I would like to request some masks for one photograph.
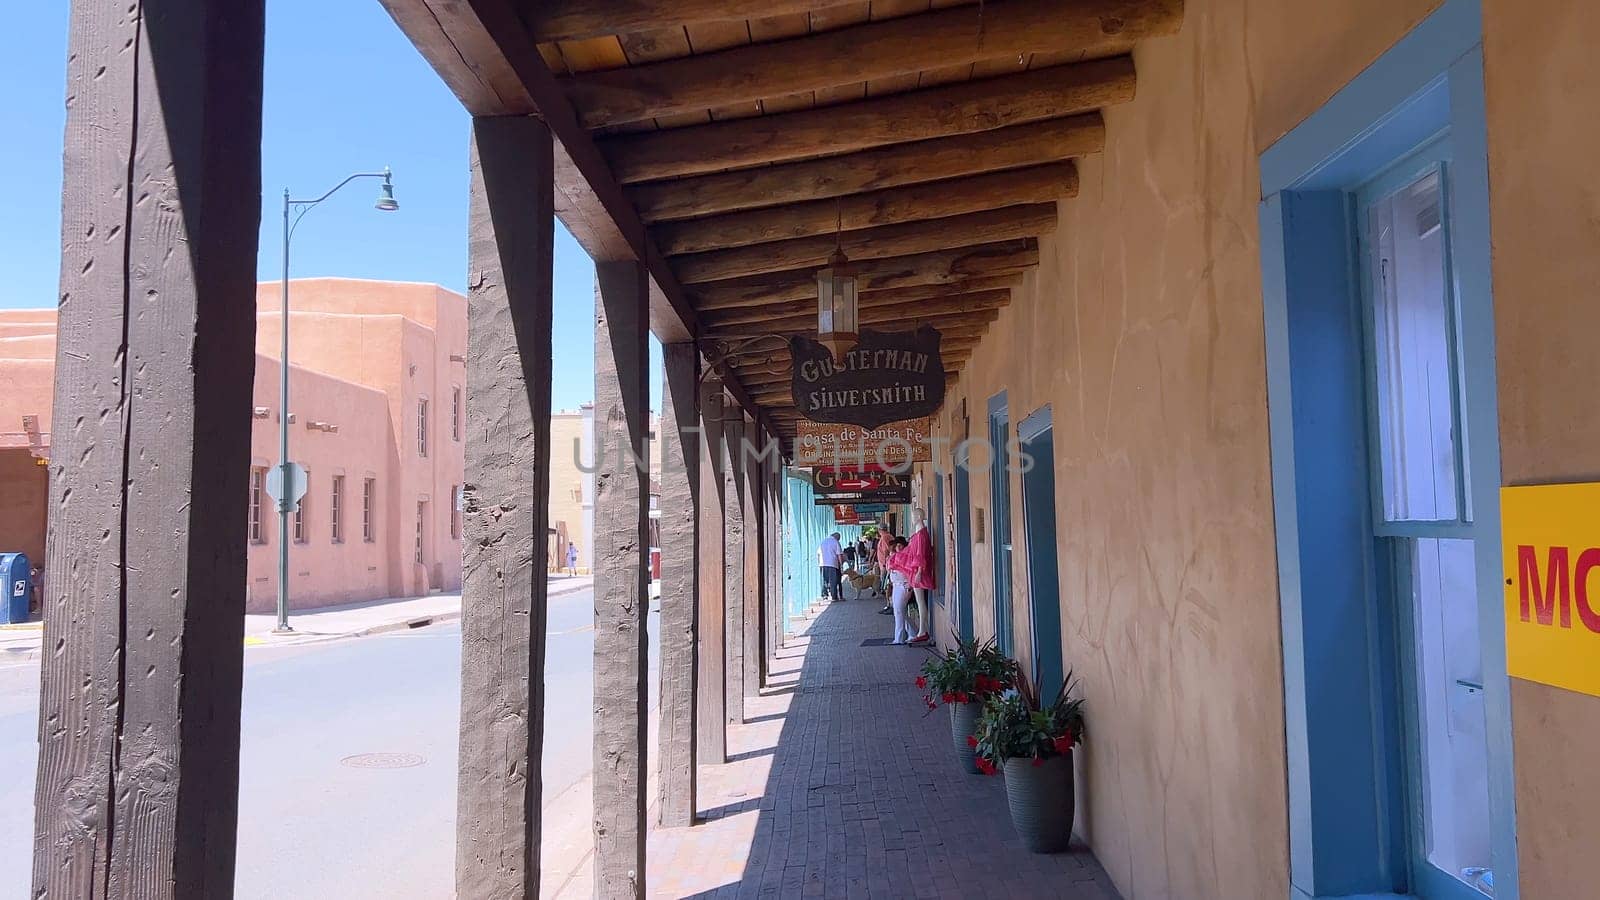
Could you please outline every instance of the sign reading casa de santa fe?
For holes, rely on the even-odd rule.
[[[846,423],[820,423],[802,420],[797,423],[794,464],[801,467],[858,465],[900,467],[907,463],[931,462],[931,446],[929,442],[930,422],[927,418],[890,422],[872,429]]]
[[[896,332],[861,331],[857,345],[836,360],[829,348],[806,336],[791,337],[793,402],[803,418],[814,422],[845,423],[871,428],[898,421],[926,417],[938,410],[944,399],[945,372],[940,351],[940,332],[926,325],[914,331]]]

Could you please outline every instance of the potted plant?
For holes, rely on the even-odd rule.
[[[1083,698],[1075,696],[1077,686],[1070,672],[1049,705],[1044,706],[1026,678],[1019,678],[1016,688],[988,698],[976,727],[974,746],[977,766],[987,775],[1004,770],[1009,809],[1015,829],[1030,852],[1049,853],[1066,849],[1071,839],[1074,811],[1074,776],[1072,749],[1084,736]]]
[[[954,635],[948,649],[934,652],[933,657],[923,663],[921,676],[916,679],[917,687],[925,691],[923,699],[929,710],[935,709],[941,702],[949,708],[953,743],[959,763],[966,772],[980,772],[975,762],[973,736],[978,715],[986,699],[1012,686],[1016,679],[1016,664],[999,651],[992,640],[983,642]]]

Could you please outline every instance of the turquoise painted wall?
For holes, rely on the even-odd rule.
[[[832,507],[814,505],[814,488],[809,480],[786,471],[784,481],[783,566],[784,625],[787,632],[789,618],[802,615],[812,602],[821,596],[821,581],[817,557],[817,547],[822,538],[834,531],[840,532],[842,544],[860,538],[861,526],[838,525],[834,522]]]

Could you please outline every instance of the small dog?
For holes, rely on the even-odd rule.
[[[843,579],[850,587],[858,600],[866,592],[878,593],[881,589],[881,577],[877,574],[862,573],[852,568],[843,573]]]

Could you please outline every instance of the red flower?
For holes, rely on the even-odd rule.
[[[944,692],[941,698],[946,705],[955,701],[955,694],[948,692]]]
[[[965,692],[957,692],[955,696],[956,702],[966,703],[969,699],[969,695]]]
[[[978,747],[978,740],[972,735],[967,735],[966,741],[969,747],[974,748]]]
[[[1036,755],[1032,759],[1032,765],[1035,767],[1039,767],[1043,765],[1044,759]]]
[[[981,692],[987,689],[987,675],[979,674],[974,677],[974,682],[975,690]]]
[[[996,764],[985,758],[979,757],[976,761],[977,766],[982,773],[986,775],[994,775],[998,770]]]
[[[927,680],[925,676],[918,676],[915,681],[916,688],[925,689],[927,686]]]
[[[1053,739],[1053,748],[1059,754],[1065,755],[1072,749],[1073,743],[1073,737],[1070,731]]]

